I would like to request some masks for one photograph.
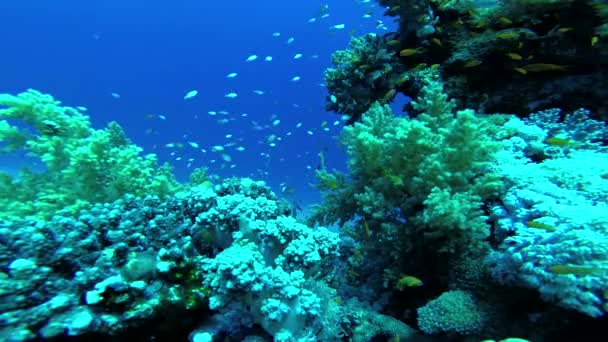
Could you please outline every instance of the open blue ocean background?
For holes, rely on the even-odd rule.
[[[0,31],[4,40],[0,58],[0,93],[18,93],[30,88],[51,94],[65,105],[86,107],[95,128],[103,128],[109,121],[117,121],[134,143],[144,148],[144,153],[156,153],[161,162],[169,162],[180,180],[186,181],[191,170],[197,167],[208,167],[210,173],[224,177],[235,176],[265,180],[275,191],[296,201],[303,207],[319,199],[314,187],[314,170],[319,166],[321,151],[328,169],[345,169],[345,155],[336,138],[343,126],[340,117],[324,110],[327,92],[323,85],[323,71],[331,65],[331,53],[347,47],[351,36],[372,32],[383,34],[395,28],[395,23],[379,21],[384,10],[372,1],[299,1],[265,0],[251,1],[151,0],[59,1],[23,0],[0,2]],[[27,160],[12,157],[1,160],[4,169],[16,169]],[[183,99],[193,89],[199,94],[191,99]],[[246,61],[251,54],[259,57],[253,61]],[[230,93],[237,93],[235,98],[225,97]],[[237,73],[236,77],[226,77],[231,73]]]

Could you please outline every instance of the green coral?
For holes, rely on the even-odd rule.
[[[421,196],[424,200],[434,187],[459,191],[468,191],[478,180],[491,181],[480,176],[492,158],[492,154],[498,150],[498,144],[490,139],[486,133],[489,125],[486,120],[475,115],[473,111],[465,110],[452,113],[456,105],[443,94],[441,85],[437,82],[423,88],[421,95],[412,105],[421,114],[413,119],[393,116],[391,109],[387,106],[381,106],[376,102],[364,116],[362,122],[345,128],[342,139],[350,156],[349,167],[355,178],[372,182],[378,179],[388,180],[387,185],[405,190],[409,194]]]
[[[419,113],[412,117],[394,116],[389,106],[376,103],[363,115],[361,121],[345,128],[340,140],[346,147],[349,158],[348,164],[350,181],[335,188],[324,186],[324,206],[316,207],[312,219],[326,224],[354,220],[347,229],[349,234],[361,243],[361,250],[385,265],[384,284],[393,284],[399,274],[411,274],[419,264],[430,266],[429,257],[440,261],[441,255],[453,257],[467,254],[484,255],[487,249],[486,239],[490,232],[483,209],[483,204],[499,195],[504,185],[489,169],[500,146],[490,134],[496,130],[492,122],[470,110],[456,111],[454,102],[447,98],[439,81],[428,81],[412,106]],[[325,170],[320,179],[321,185],[325,185],[330,177]]]
[[[468,251],[483,248],[483,242],[489,235],[490,230],[485,222],[487,218],[481,209],[483,203],[480,196],[474,194],[470,191],[456,193],[452,193],[447,189],[442,189],[435,187],[424,202],[425,208],[419,218],[421,222],[429,227],[431,231],[435,233],[435,238],[440,238],[445,240],[439,252],[449,252],[453,253],[458,249],[463,247],[458,245],[464,240],[471,242],[467,247]]]
[[[27,155],[43,162],[44,168],[24,167],[16,177],[0,172],[0,217],[35,215],[39,217],[49,217],[61,208],[75,213],[92,203],[113,201],[127,194],[141,196],[149,194],[163,196],[176,190],[178,186],[168,165],[157,167],[157,158],[154,154],[141,155],[142,149],[130,142],[119,125],[113,122],[104,129],[98,130],[92,128],[88,117],[75,108],[63,106],[52,97],[33,90],[29,90],[16,96],[5,94],[0,95],[0,141],[2,148],[0,152],[5,153],[24,151]]]

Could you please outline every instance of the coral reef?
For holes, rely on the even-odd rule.
[[[354,252],[349,257],[350,267],[357,272],[350,279],[361,288],[372,287],[379,301],[382,293],[418,303],[420,299],[408,296],[414,285],[435,288],[438,294],[425,293],[428,305],[410,304],[418,311],[417,326],[429,334],[464,334],[480,337],[505,335],[512,331],[531,331],[534,320],[517,320],[518,327],[506,328],[502,314],[485,308],[494,307],[508,313],[511,309],[505,298],[515,298],[522,288],[535,289],[543,303],[531,302],[522,312],[538,311],[567,325],[585,317],[606,317],[606,232],[607,186],[606,125],[592,119],[588,110],[579,109],[570,114],[554,109],[538,112],[523,120],[513,115],[478,115],[469,110],[455,111],[456,103],[447,97],[439,79],[428,74],[421,78],[425,85],[411,104],[416,113],[410,117],[398,117],[387,107],[374,103],[356,124],[345,127],[341,138],[349,155],[349,171],[348,175],[321,170],[317,172],[325,201],[314,213],[312,220],[327,224],[336,221],[353,240]],[[469,305],[457,313],[485,312],[466,322],[451,322],[446,310],[456,307],[446,298],[466,290]],[[546,319],[537,331],[534,338],[546,338],[559,329]],[[583,314],[575,318],[563,311],[557,315],[555,305]],[[404,302],[397,311],[408,307]]]
[[[0,260],[4,270],[0,277],[0,286],[3,290],[0,334],[3,340],[26,340],[36,337],[49,338],[67,335],[100,334],[109,336],[144,327],[162,333],[150,324],[170,313],[179,321],[183,315],[197,315],[201,320],[192,320],[189,325],[193,335],[203,334],[241,338],[250,334],[263,333],[284,341],[317,336],[326,341],[336,341],[345,336],[357,336],[358,341],[370,341],[374,336],[387,333],[405,340],[417,336],[416,331],[397,321],[377,329],[376,333],[354,331],[361,325],[390,319],[376,313],[354,299],[344,303],[335,302],[337,292],[323,283],[332,275],[332,260],[338,256],[339,236],[322,228],[311,229],[286,216],[273,193],[263,183],[244,179],[229,179],[215,186],[199,185],[162,199],[152,195],[141,197],[128,195],[112,203],[96,204],[75,217],[59,213],[47,221],[30,218],[5,220],[0,223]],[[255,325],[264,329],[256,332]]]
[[[92,130],[87,117],[76,109],[61,106],[49,96],[33,91],[16,96],[1,96],[2,138],[5,153],[23,149],[41,158],[47,164],[36,183],[21,174],[16,180],[5,175],[3,189],[7,191],[0,229],[0,285],[2,289],[0,334],[3,340],[20,341],[38,338],[48,339],[69,336],[123,336],[143,330],[158,336],[181,334],[194,340],[220,338],[244,339],[273,337],[277,341],[310,340],[337,341],[348,338],[358,341],[370,341],[380,336],[389,336],[408,341],[422,338],[416,331],[396,319],[377,313],[368,303],[352,298],[339,299],[341,294],[328,284],[340,284],[347,267],[340,267],[342,242],[338,234],[321,227],[309,228],[289,216],[291,210],[263,182],[236,178],[219,181],[201,169],[193,172],[191,184],[177,185],[168,169],[156,169],[154,157],[139,157],[140,147],[130,144],[117,124],[112,124],[105,130]],[[52,182],[66,182],[66,188],[55,189],[63,201],[47,203],[47,197],[28,197],[27,186],[32,186],[31,193],[49,191]],[[177,323],[184,316],[193,317],[184,323]],[[126,184],[126,177],[141,177]],[[166,187],[156,188],[155,179]],[[33,127],[33,133],[18,120]],[[80,191],[95,191],[88,197]]]
[[[484,340],[521,341],[514,334],[535,341],[565,340],[586,333],[604,332],[608,309],[608,127],[598,119],[607,113],[608,7],[604,0],[416,0],[378,0],[399,23],[398,32],[352,38],[349,49],[336,52],[325,75],[327,109],[343,115],[348,124],[339,137],[348,155],[348,172],[329,171],[323,162],[316,172],[323,202],[315,207],[306,224],[291,216],[290,206],[276,196],[264,182],[243,178],[218,179],[200,168],[192,173],[190,184],[178,184],[168,166],[158,166],[155,155],[144,155],[115,122],[100,130],[92,128],[84,108],[71,108],[33,89],[18,95],[0,95],[0,151],[35,159],[41,166],[23,169],[18,175],[0,174],[0,339],[10,341],[61,338],[127,338],[143,331],[157,339],[177,337],[194,341],[242,340],[247,341],[367,341]],[[391,110],[390,104],[399,93],[414,98],[401,113]]]

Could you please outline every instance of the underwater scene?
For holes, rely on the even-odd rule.
[[[0,57],[0,341],[19,341],[364,342],[505,342],[606,341],[608,308],[608,0],[286,0],[228,1],[195,0],[5,1],[0,1],[0,29],[3,41]]]

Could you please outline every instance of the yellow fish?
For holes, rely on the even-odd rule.
[[[383,97],[381,102],[385,104],[388,103],[393,100],[396,94],[396,89],[390,89]]]
[[[510,59],[515,60],[522,60],[522,56],[516,53],[508,53],[506,54]]]
[[[419,71],[425,68],[428,65],[425,63],[421,63],[417,64],[413,69],[412,67],[412,71]]]
[[[352,270],[348,270],[347,273],[352,279],[356,279],[359,278],[359,273],[356,272]]]
[[[407,287],[418,287],[424,285],[424,283],[420,279],[413,276],[407,275],[403,275],[398,281],[396,285],[397,290],[402,290],[406,288]]]
[[[383,15],[386,15],[384,16],[395,14],[400,10],[401,6],[398,5],[393,7],[385,11]]]
[[[510,18],[502,17],[501,17],[497,20],[502,24],[504,25],[508,25],[512,24],[512,20],[508,19]]]
[[[509,40],[516,39],[520,37],[519,33],[515,32],[504,32],[496,34],[496,38],[500,39]]]
[[[481,64],[482,64],[482,62],[477,60],[471,60],[473,61],[469,61],[464,64],[464,68],[470,68],[478,66]]]
[[[537,63],[533,64],[529,64],[523,67],[527,72],[537,72],[556,71],[565,71],[567,70],[566,66],[559,65],[555,64],[540,63]]]
[[[553,226],[539,222],[535,221],[528,221],[527,223],[528,227],[533,228],[545,230],[551,232],[553,232],[557,230],[557,228]]]
[[[597,273],[602,271],[602,268],[584,266],[578,265],[554,265],[548,267],[548,270],[555,274],[564,275],[570,275],[568,274],[584,276]]]
[[[526,75],[527,73],[528,72],[524,69],[520,67],[516,67],[518,68],[514,68],[513,70],[523,75]]]
[[[575,143],[571,140],[557,137],[550,137],[545,140],[545,141],[548,145],[561,147],[565,147],[573,145]]]
[[[387,45],[392,47],[397,46],[401,43],[400,42],[399,40],[389,40],[387,43]]]
[[[423,51],[423,49],[421,48],[411,48],[407,49],[404,49],[400,51],[399,55],[403,57],[407,57],[415,55]]]
[[[480,29],[481,29],[487,26],[487,22],[486,20],[482,20],[478,22],[473,26]]]
[[[595,36],[591,38],[591,46],[595,46],[599,41],[599,38],[596,36]]]
[[[366,235],[368,238],[371,237],[371,231],[367,222],[365,218],[363,216],[363,221]]]

